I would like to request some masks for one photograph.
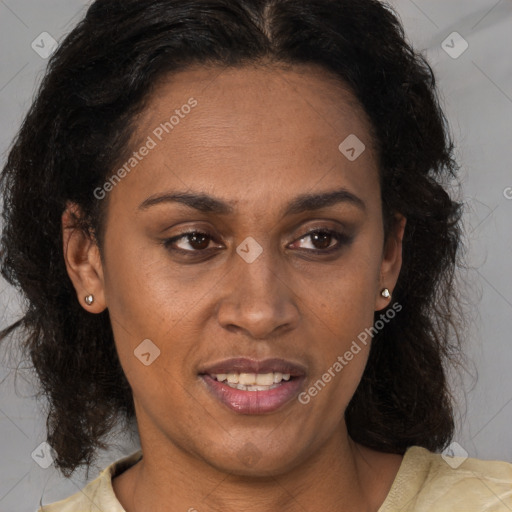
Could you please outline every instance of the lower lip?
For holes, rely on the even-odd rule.
[[[264,391],[246,391],[233,388],[226,384],[220,382],[208,375],[200,375],[210,392],[221,402],[234,411],[241,414],[262,414],[276,411],[297,395],[304,381],[304,377],[297,377],[293,378],[288,381],[282,381],[281,385],[275,388]]]

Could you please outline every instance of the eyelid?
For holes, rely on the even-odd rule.
[[[349,237],[354,235],[357,227],[357,224],[347,221],[342,221],[338,219],[320,218],[316,218],[305,222],[303,221],[293,227],[289,232],[291,236],[295,235],[292,240],[293,242],[301,238],[316,232],[321,231],[336,233]]]
[[[173,243],[185,238],[189,235],[195,234],[204,235],[209,238],[213,242],[218,243],[215,238],[215,237],[209,230],[205,229],[197,229],[191,228],[169,238],[163,239],[163,244],[167,249]],[[172,248],[173,252],[174,251],[185,253],[205,253],[212,249],[194,250],[189,250],[178,248]]]
[[[330,246],[325,249],[297,249],[300,251],[311,254],[329,254],[341,250],[342,247],[349,244],[353,239],[353,235],[331,228],[319,227],[312,229],[295,239],[291,244],[293,244],[316,233],[325,233],[334,238],[336,242],[334,246]]]

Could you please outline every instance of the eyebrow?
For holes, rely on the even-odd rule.
[[[233,214],[235,211],[233,204],[203,193],[175,192],[151,196],[142,202],[137,209],[142,210],[146,210],[154,205],[177,202],[202,212],[223,215]],[[307,211],[313,211],[332,206],[338,203],[348,203],[353,205],[366,212],[366,206],[363,200],[346,189],[343,188],[333,191],[315,194],[304,194],[298,196],[288,203],[284,210],[283,217],[300,213]]]

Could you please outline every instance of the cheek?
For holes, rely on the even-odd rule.
[[[121,247],[113,236],[105,253],[105,287],[108,309],[114,335],[116,347],[123,370],[136,396],[149,399],[154,396],[168,393],[172,394],[172,383],[174,378],[181,379],[180,368],[175,362],[186,357],[186,350],[190,350],[181,340],[180,331],[187,323],[183,320],[192,304],[182,290],[172,287],[173,281],[165,278],[166,266],[159,250],[138,247],[125,238]],[[172,342],[172,358],[169,348]]]
[[[177,267],[170,265],[164,248],[146,242],[138,244],[125,240],[119,246],[113,238],[107,260],[107,271],[105,275],[105,284],[108,307],[111,316],[122,323],[125,330],[138,338],[156,337],[157,333],[162,334],[162,330],[168,330],[192,309],[197,286],[197,282],[184,282]]]
[[[335,264],[328,266],[320,274],[316,270],[314,274],[303,273],[301,277],[303,294],[309,305],[334,332],[343,336],[353,336],[373,323],[373,316],[375,308],[375,293],[380,271],[380,260],[375,250],[370,248],[370,244],[362,241],[352,248]]]
[[[328,275],[318,279],[303,274],[301,286],[306,303],[306,310],[311,323],[316,326],[312,342],[316,347],[315,377],[320,380],[316,392],[313,388],[310,392],[320,394],[323,384],[328,390],[321,401],[325,403],[331,400],[341,406],[345,406],[355,390],[366,365],[371,341],[371,328],[374,322],[375,292],[380,270],[380,260],[370,239],[366,240],[361,239],[341,260],[339,264],[330,266]]]
[[[190,377],[189,373],[199,337],[197,330],[202,321],[199,315],[204,314],[204,302],[202,298],[211,286],[208,282],[208,274],[201,278],[195,272],[187,272],[170,263],[165,249],[151,244],[123,239],[123,246],[115,245],[121,241],[112,238],[106,261],[108,271],[105,275],[108,307],[117,349],[123,368],[132,387],[140,388],[140,395],[176,395],[175,391],[166,388],[174,379],[183,383]]]
[[[372,338],[370,334],[374,316],[373,294],[368,291],[370,284],[366,274],[362,275],[353,272],[348,278],[336,280],[336,276],[333,276],[333,287],[328,294],[321,293],[321,300],[315,301],[310,287],[310,307],[314,308],[309,316],[314,325],[311,348],[314,348],[315,357],[312,366],[313,371],[307,387],[298,402],[316,412],[313,416],[321,416],[324,420],[323,428],[329,430],[335,428],[357,388],[367,363]]]

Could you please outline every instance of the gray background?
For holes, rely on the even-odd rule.
[[[510,265],[512,250],[512,139],[511,121],[512,117],[512,0],[399,0],[391,2],[398,10],[409,38],[416,49],[424,51],[437,76],[443,105],[457,143],[463,186],[460,196],[467,204],[465,231],[470,269],[460,276],[472,302],[466,307],[470,327],[465,335],[471,373],[479,378],[453,376],[459,405],[457,442],[473,457],[512,461],[512,344],[509,323],[512,312],[512,271]],[[87,480],[83,471],[66,480],[52,467],[43,470],[32,458],[31,453],[45,440],[45,418],[39,404],[31,397],[34,391],[29,382],[29,371],[20,371],[14,388],[14,361],[3,358],[0,362],[0,511],[34,512],[42,495],[44,504],[66,497],[83,487]],[[0,149],[2,166],[11,141],[30,103],[47,61],[32,50],[31,43],[43,32],[48,32],[58,41],[79,21],[90,2],[75,0],[0,0]],[[20,309],[19,297],[0,279],[0,326],[4,326],[16,317]],[[95,477],[98,470],[117,458],[137,448],[126,438],[115,439],[117,446],[101,456],[96,469],[91,469],[90,479]],[[459,51],[463,42],[448,36],[457,31],[470,46],[455,59],[443,49],[443,43],[453,47],[451,53]]]

